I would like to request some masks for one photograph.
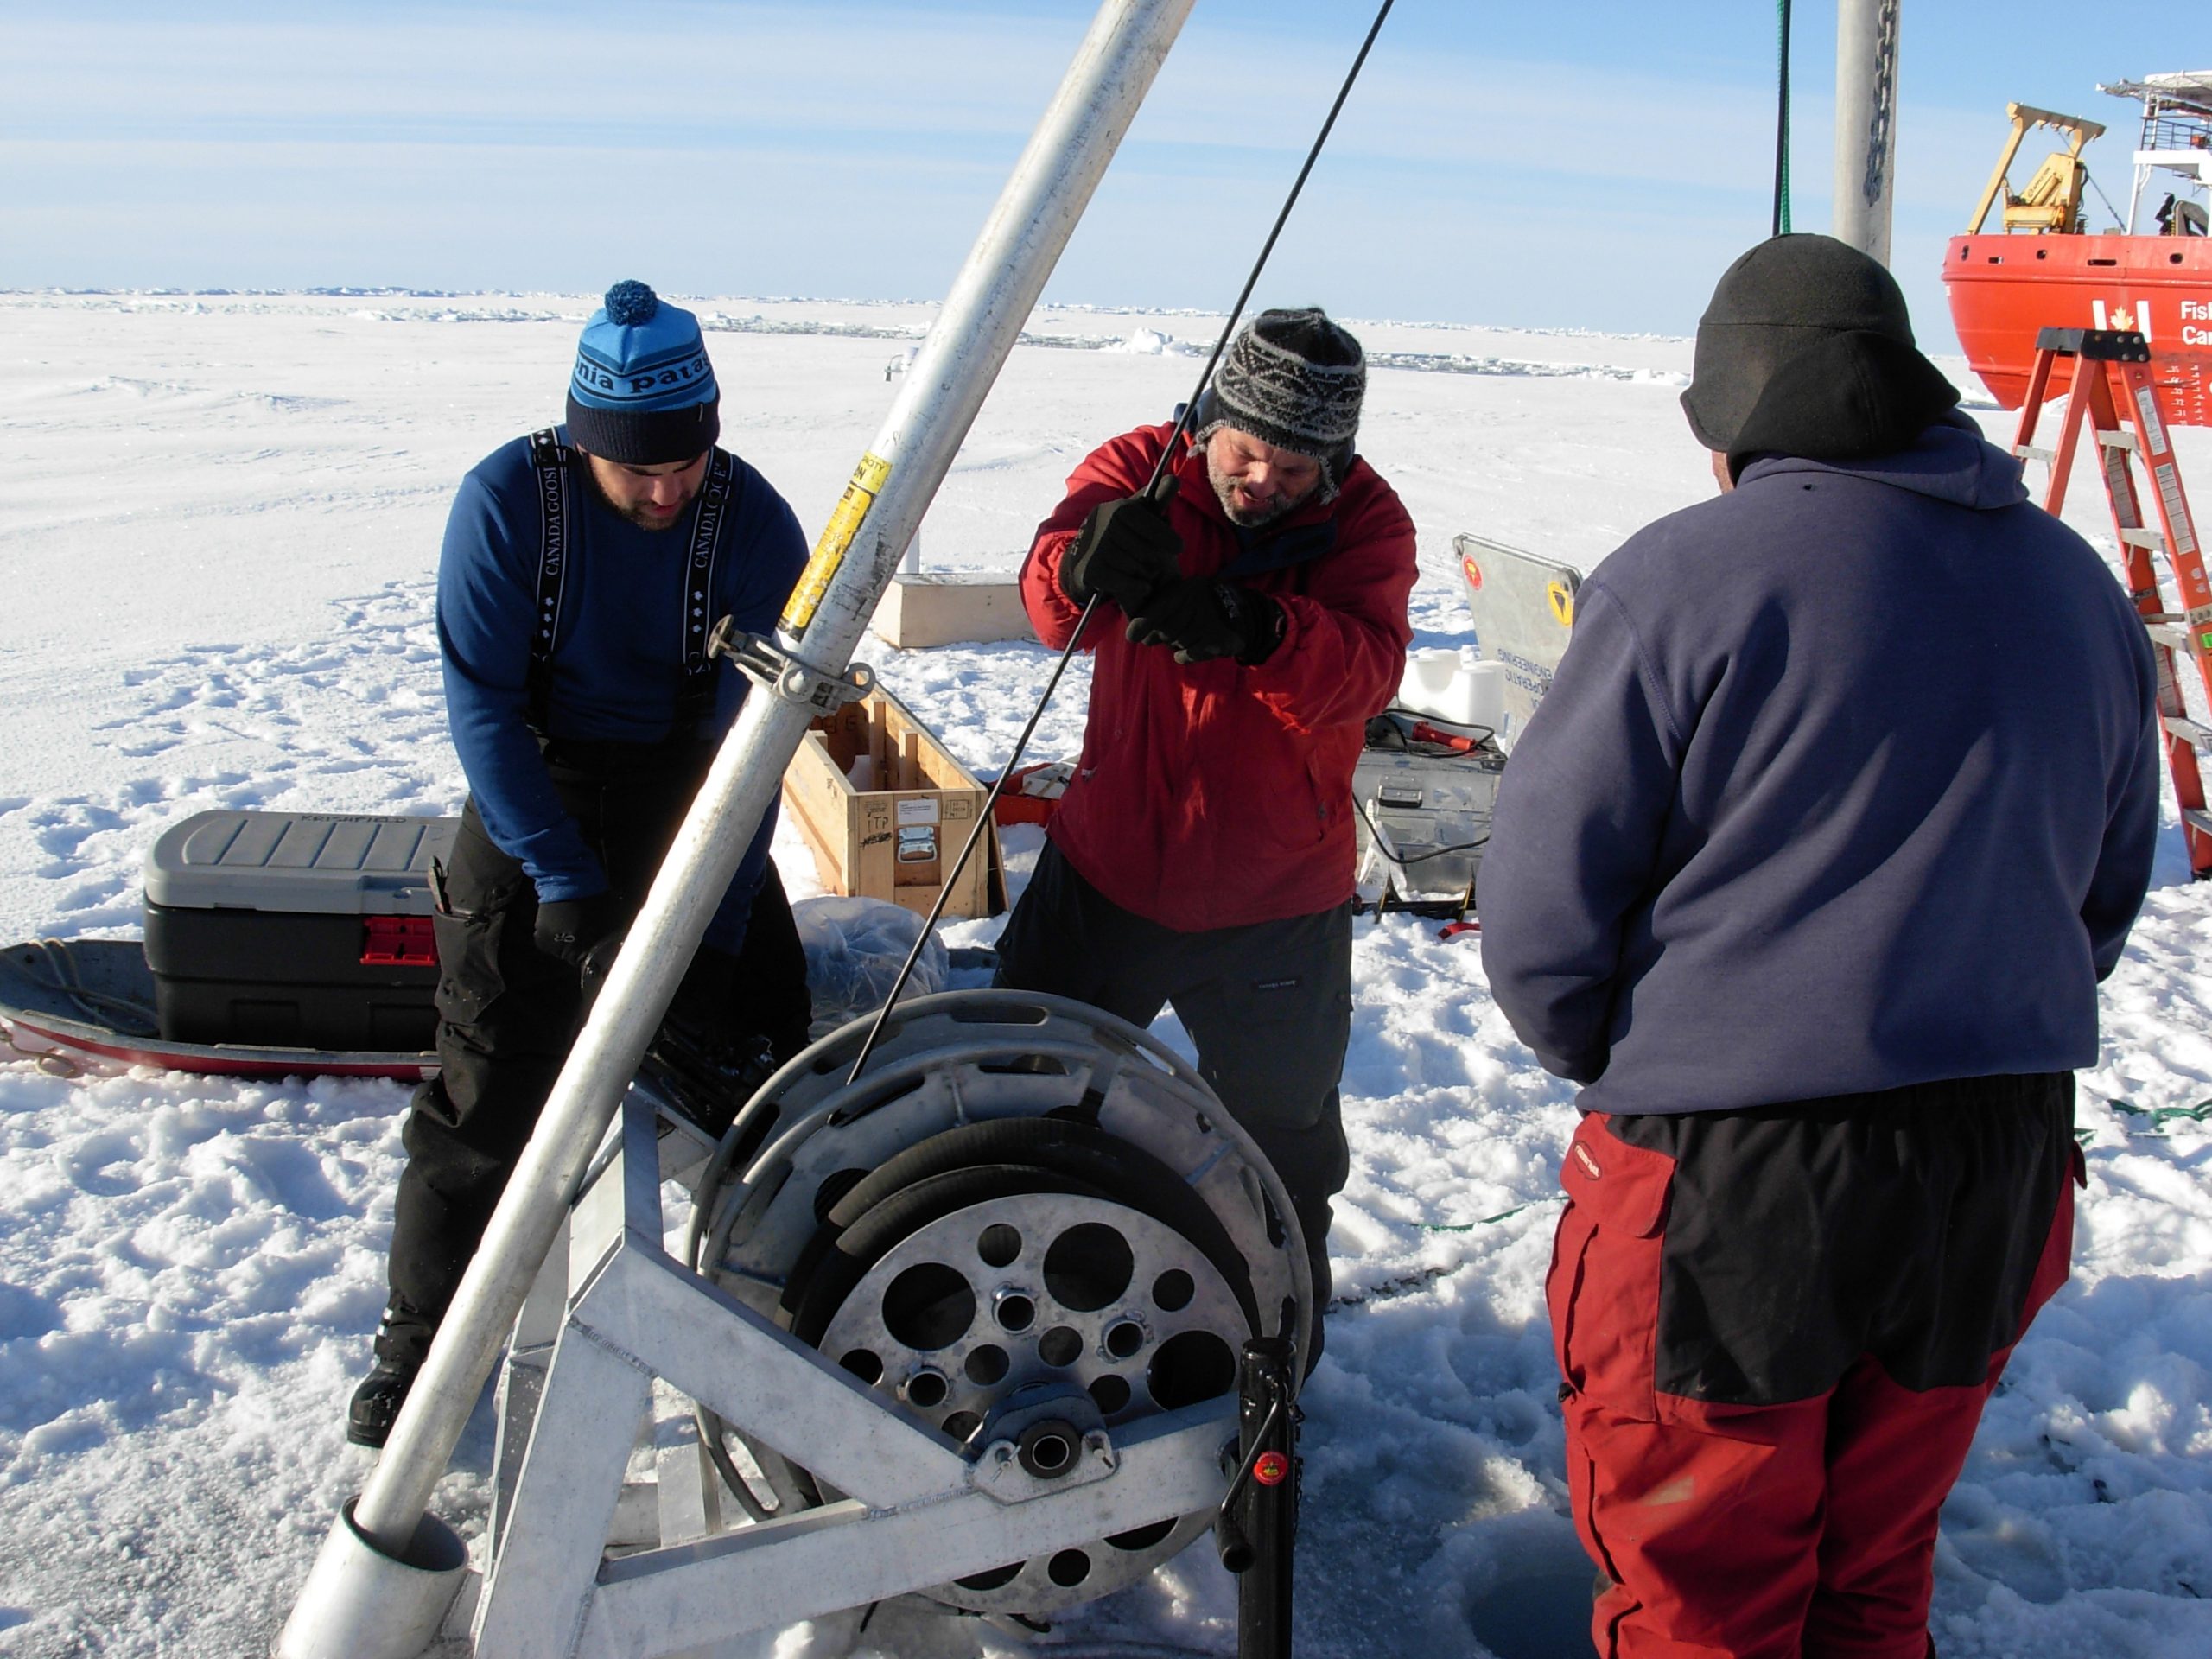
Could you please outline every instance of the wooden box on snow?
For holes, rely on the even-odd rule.
[[[820,880],[834,893],[887,899],[925,913],[980,812],[987,791],[897,698],[879,689],[816,722],[793,758],[782,783],[785,806],[814,855]],[[1006,907],[995,831],[988,832],[950,896],[944,913],[949,918],[994,915]],[[851,774],[864,756],[860,784]]]

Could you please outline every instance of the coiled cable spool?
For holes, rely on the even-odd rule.
[[[1022,1465],[1045,1479],[1074,1462],[1093,1433],[1235,1392],[1237,1350],[1249,1334],[1287,1334],[1305,1352],[1315,1310],[1304,1244],[1281,1180],[1190,1065],[1144,1032],[1082,1003],[1024,992],[964,990],[899,1003],[858,1077],[846,1078],[870,1021],[856,1020],[788,1062],[739,1113],[702,1176],[688,1252],[696,1269],[979,1457],[1008,1423],[1021,1430]],[[1211,1524],[1210,1510],[1155,1520],[1080,1548],[1014,1562],[925,1592],[931,1600],[973,1612],[1043,1617],[1140,1580]],[[736,1500],[757,1517],[790,1514],[835,1499],[794,1457],[746,1442],[702,1407],[702,1437]],[[741,1457],[758,1470],[766,1495],[740,1469]]]

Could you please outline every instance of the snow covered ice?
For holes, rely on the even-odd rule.
[[[135,933],[142,859],[162,828],[206,807],[420,813],[456,811],[464,784],[446,737],[429,607],[438,538],[454,484],[493,446],[555,416],[586,299],[355,293],[283,296],[1,295],[0,698],[0,941]],[[405,1090],[397,1083],[232,1083],[150,1072],[73,1081],[0,1053],[0,1654],[261,1655],[340,1500],[360,1486],[368,1454],[342,1446],[341,1417],[379,1306]],[[1573,1091],[1537,1070],[1487,997],[1475,941],[1395,916],[1357,925],[1356,1026],[1344,1084],[1355,1164],[1332,1237],[1339,1303],[1309,1393],[1299,1650],[1312,1656],[1582,1654],[1590,1574],[1566,1517],[1555,1381],[1540,1300]],[[2104,1001],[2104,1052],[2081,1081],[2088,1171],[2074,1278],[2021,1345],[1944,1517],[1933,1627],[1946,1658],[2212,1653],[2212,885],[2190,884],[2171,804],[2152,894]],[[1638,526],[1712,488],[1675,403],[1690,363],[1688,340],[1356,322],[1376,363],[1362,447],[1408,501],[1422,537],[1417,645],[1451,647],[1469,638],[1450,537],[1468,530],[1589,566]],[[1175,406],[1219,317],[1049,307],[1033,318],[926,524],[932,566],[1010,571],[1069,470],[1096,442]],[[885,359],[927,327],[928,307],[726,298],[704,302],[728,436],[818,529],[893,395]],[[1033,645],[896,652],[871,639],[864,655],[973,770],[995,772],[1050,665]],[[1154,1579],[1063,1620],[1055,1640],[1232,1652],[1234,1587],[1203,1543]],[[978,1623],[899,1612],[763,1636],[760,1654],[967,1659],[1018,1649]],[[490,1422],[481,1411],[435,1503],[467,1535],[483,1528]],[[1044,721],[1034,759],[1074,751],[1084,700],[1078,672]],[[820,891],[806,849],[786,828],[776,853],[795,898]],[[2212,505],[2212,432],[2183,432],[2183,470]],[[2068,517],[2110,551],[2101,493],[2080,479]],[[1017,883],[1039,844],[1029,829],[1007,837]],[[997,921],[950,926],[950,944],[988,944]]]

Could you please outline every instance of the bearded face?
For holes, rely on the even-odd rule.
[[[613,512],[644,530],[658,532],[674,527],[701,487],[711,453],[710,449],[689,461],[635,467],[587,454],[588,474],[601,500]]]
[[[1205,450],[1209,481],[1230,521],[1250,529],[1268,524],[1306,501],[1319,487],[1323,472],[1319,460],[1272,445],[1232,427],[1222,427],[1209,438]]]

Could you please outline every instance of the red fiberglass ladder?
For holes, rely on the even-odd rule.
[[[2158,702],[2190,864],[2197,879],[2212,879],[2212,813],[2208,815],[2197,750],[2212,743],[2212,729],[2189,715],[2177,675],[2177,657],[2193,658],[2209,699],[2212,699],[2212,588],[2158,399],[2145,336],[2126,330],[2042,329],[2013,449],[2018,457],[2048,461],[2051,467],[2045,509],[2056,517],[2061,511],[2071,466],[2085,420],[2093,431],[2130,594],[2148,626],[2157,665]],[[2056,449],[2038,449],[2031,442],[2055,361],[2073,359],[2074,376]],[[2183,601],[2178,613],[2165,609],[2152,554],[2164,550]],[[2149,475],[2159,527],[2146,526],[2131,456],[2139,457]]]

